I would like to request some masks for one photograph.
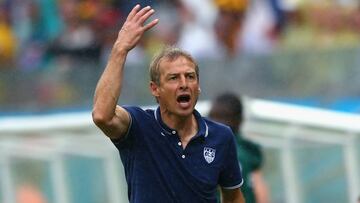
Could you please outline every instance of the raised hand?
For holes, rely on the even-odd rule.
[[[92,116],[95,123],[107,136],[113,139],[119,139],[126,135],[127,130],[130,124],[130,117],[127,111],[120,106],[117,105],[121,91],[123,78],[123,71],[126,58],[128,52],[137,45],[144,32],[155,26],[158,22],[158,18],[145,25],[145,22],[155,11],[148,6],[141,9],[139,5],[136,5],[129,14],[124,24],[118,34],[117,40],[115,42],[106,67],[98,83],[95,91],[93,112]]]
[[[140,5],[136,5],[129,14],[126,20],[118,34],[118,37],[114,45],[114,49],[115,48],[119,51],[123,51],[127,52],[129,51],[136,46],[142,36],[144,32],[155,26],[158,22],[160,20],[156,19],[154,20],[145,25],[144,24],[147,19],[154,13],[154,10],[149,6],[145,7],[140,10]]]

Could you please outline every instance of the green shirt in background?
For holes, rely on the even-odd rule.
[[[242,137],[241,134],[236,134],[237,148],[237,155],[238,159],[241,164],[242,172],[242,174],[244,181],[243,185],[241,186],[241,190],[246,200],[246,203],[256,203],[255,198],[251,177],[251,173],[255,172],[255,171],[260,169],[263,163],[263,157],[260,146]]]
[[[241,190],[247,203],[256,203],[255,195],[253,189],[251,177],[251,173],[255,172],[255,171],[260,169],[263,163],[263,157],[260,146],[242,137],[241,134],[235,134],[237,147],[237,157],[241,165],[242,175],[244,182],[242,186],[241,185]],[[220,193],[218,196],[218,202],[221,202],[220,197]]]

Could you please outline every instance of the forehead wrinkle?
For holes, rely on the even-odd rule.
[[[194,62],[190,61],[190,60],[183,56],[179,56],[175,58],[171,58],[167,57],[161,59],[159,63],[159,67],[161,67],[164,62],[166,63],[170,63],[177,64],[176,66],[187,65],[191,67],[195,68],[196,64],[195,66]]]
[[[168,58],[168,57],[161,59],[159,65],[158,64],[159,78],[159,85],[161,85],[163,80],[168,77],[172,74],[181,74],[183,73],[177,70],[174,70],[174,67],[186,67],[185,72],[185,74],[189,73],[197,75],[196,70],[196,64],[195,64],[184,56],[180,56],[176,58]],[[175,62],[175,66],[174,64]]]
[[[183,74],[181,72],[174,71],[166,73],[166,75],[178,75]],[[185,71],[184,73],[185,75],[196,74],[196,72],[194,71]]]
[[[170,66],[170,64],[167,66],[165,66],[161,69],[164,69],[164,71],[171,72],[184,72],[186,73],[195,72],[195,68],[191,66],[189,66],[186,64],[171,64]]]

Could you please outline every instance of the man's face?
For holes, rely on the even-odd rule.
[[[195,70],[195,65],[185,57],[181,56],[176,59],[172,61],[167,60],[166,58],[161,60],[159,68],[160,76],[160,84],[158,85],[153,82],[150,83],[151,92],[158,100],[160,107],[168,113],[173,114],[179,116],[187,116],[192,114],[195,105],[197,101],[200,90],[199,87],[199,82]]]

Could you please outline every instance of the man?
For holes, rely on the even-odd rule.
[[[261,168],[263,160],[263,157],[259,146],[252,142],[242,137],[240,132],[240,128],[243,121],[243,107],[241,101],[238,96],[232,93],[224,93],[215,98],[213,102],[209,113],[209,117],[214,120],[229,126],[232,130],[236,137],[238,148],[238,153],[237,155],[239,160],[242,164],[242,172],[244,180],[244,184],[241,189],[243,192],[247,203],[265,203],[269,202],[268,190],[264,180],[261,172]]]
[[[239,44],[240,40],[238,40],[242,38],[242,29],[246,11],[248,6],[249,2],[248,0],[214,0],[215,5],[218,9],[218,13],[215,22],[215,33],[218,40],[226,52],[227,56],[232,57],[236,56],[238,54],[241,44]]]
[[[222,188],[224,202],[244,202],[240,187],[242,183],[242,178],[236,156],[236,147],[234,138],[230,129],[201,117],[194,108],[200,92],[198,66],[191,56],[181,50],[173,48],[166,49],[154,59],[150,66],[150,90],[160,106],[155,110],[143,110],[139,107],[129,106],[118,106],[117,104],[122,84],[125,59],[130,50],[136,46],[145,31],[153,27],[158,23],[158,19],[153,20],[146,24],[144,23],[155,11],[149,7],[140,8],[138,4],[132,9],[119,33],[106,67],[99,81],[95,92],[93,112],[93,119],[96,124],[112,141],[119,151],[125,169],[125,173],[128,186],[128,195],[130,202],[216,202],[216,189],[219,184]]]

